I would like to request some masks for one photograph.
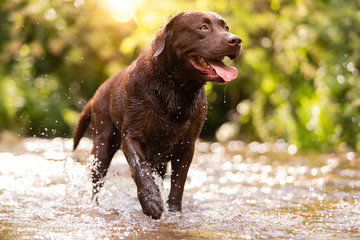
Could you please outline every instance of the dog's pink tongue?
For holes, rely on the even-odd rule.
[[[221,61],[209,61],[208,59],[208,62],[215,70],[218,76],[220,76],[224,81],[229,82],[237,78],[237,70],[235,67],[231,67],[226,65]]]

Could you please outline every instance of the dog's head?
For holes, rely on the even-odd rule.
[[[226,65],[221,61],[226,57],[233,59],[237,58],[241,52],[242,42],[241,38],[229,32],[229,28],[224,19],[219,15],[213,12],[193,11],[186,11],[178,14],[173,17],[169,18],[159,31],[151,47],[154,58],[162,58],[168,63],[172,62],[175,65],[181,65],[181,68],[194,75],[202,81],[210,81],[218,83],[228,82],[234,80],[237,76],[237,69]]]

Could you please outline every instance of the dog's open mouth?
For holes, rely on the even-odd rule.
[[[237,69],[234,67],[228,66],[223,63],[222,59],[213,60],[207,59],[199,55],[192,53],[187,56],[187,57],[190,63],[199,71],[204,74],[215,77],[219,77],[225,81],[225,82],[229,82],[237,78]],[[233,56],[228,56],[232,59],[236,57]]]

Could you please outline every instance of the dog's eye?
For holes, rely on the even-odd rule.
[[[230,30],[229,26],[225,26],[225,30],[228,31]]]
[[[199,29],[203,31],[208,30],[208,29],[207,25],[202,25]]]

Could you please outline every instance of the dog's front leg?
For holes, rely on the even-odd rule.
[[[176,211],[181,211],[182,205],[182,199],[183,193],[188,171],[193,158],[194,150],[194,144],[189,144],[189,145],[181,149],[181,153],[177,154],[177,158],[171,160],[172,171],[171,178],[171,188],[168,201],[169,211],[175,212]]]
[[[132,138],[128,137],[124,137],[122,148],[131,170],[133,178],[137,187],[137,192],[139,201],[142,207],[144,213],[154,219],[158,219],[161,217],[163,210],[163,202],[161,198],[161,194],[158,187],[155,183],[153,178],[152,178],[150,165],[146,161],[145,156],[142,150],[139,142]]]

